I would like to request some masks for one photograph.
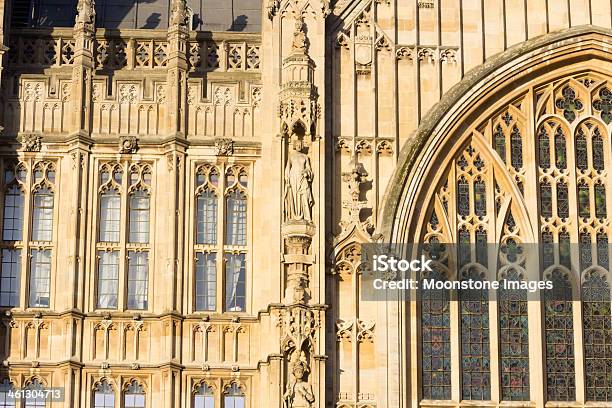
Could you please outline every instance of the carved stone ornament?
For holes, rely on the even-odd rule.
[[[95,4],[94,0],[79,0],[77,4],[77,13],[75,22],[77,26],[82,26],[93,29],[95,22]]]
[[[171,0],[170,23],[171,26],[187,26],[189,16],[188,7],[185,0]]]
[[[312,192],[313,173],[309,157],[302,152],[303,144],[302,140],[293,140],[293,151],[289,157],[285,169],[285,219],[288,221],[312,221],[312,208],[314,204],[314,198]]]
[[[296,19],[295,30],[293,35],[293,39],[292,48],[293,52],[296,52],[304,55],[308,53],[308,49],[309,43],[306,34],[306,25],[302,19]]]
[[[119,144],[119,152],[122,154],[133,154],[137,152],[139,148],[138,143],[138,139],[133,136],[124,136],[120,137]]]
[[[22,136],[21,142],[23,149],[23,151],[28,152],[40,152],[42,148],[42,136],[35,134],[26,134]]]
[[[217,138],[215,141],[215,154],[218,156],[229,156],[233,155],[234,151],[234,143],[232,139],[228,138]]]
[[[290,379],[286,386],[286,390],[283,396],[285,407],[290,408],[309,408],[313,406],[315,399],[312,385],[308,381],[308,376],[310,372],[310,368],[304,351],[298,350],[294,350],[289,364],[290,372]]]

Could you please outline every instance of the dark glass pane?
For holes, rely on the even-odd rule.
[[[569,201],[568,188],[567,184],[563,182],[559,182],[557,185],[557,215],[561,218],[569,218]]]
[[[523,166],[522,138],[519,130],[517,126],[514,126],[512,130],[511,137],[511,161],[512,167],[517,170],[521,169]]]
[[[550,184],[546,182],[540,182],[540,195],[541,215],[546,218],[552,217],[552,189]]]
[[[538,138],[538,150],[539,156],[538,154],[539,165],[542,169],[547,170],[550,166],[550,140],[546,130],[543,126],[540,130]]]
[[[571,270],[571,262],[570,239],[570,235],[565,231],[559,232],[559,248],[560,264]]]
[[[542,233],[542,238],[543,246],[542,244],[543,254],[543,264],[544,270],[554,264],[554,253],[553,234],[548,231]]]
[[[609,249],[608,238],[605,233],[597,233],[597,257],[598,265],[607,270],[609,265]]]
[[[588,167],[587,143],[586,138],[581,128],[577,133],[576,138],[576,165],[579,170],[585,171]]]
[[[599,135],[599,131],[596,127],[595,131],[596,135],[592,139],[593,168],[598,171],[603,171],[604,167],[604,153],[603,138]]]
[[[470,215],[470,204],[469,189],[469,185],[465,179],[465,178],[461,177],[458,183],[457,194],[457,203],[458,215],[466,217]]]
[[[606,218],[606,187],[599,181],[595,186],[595,216],[601,219]]]
[[[578,187],[578,208],[579,216],[583,218],[589,218],[590,216],[589,190],[589,188],[586,184],[582,183]]]
[[[478,217],[482,217],[486,216],[486,186],[484,182],[480,179],[475,182],[474,187],[474,209],[475,213]]]
[[[592,265],[592,249],[591,238],[590,234],[586,232],[579,233],[579,259],[581,271],[583,271]]]
[[[497,125],[495,129],[494,138],[495,151],[497,152],[503,162],[506,163],[506,140],[501,125]]]
[[[565,170],[567,167],[567,163],[566,140],[561,127],[558,127],[555,133],[555,164],[558,170]]]

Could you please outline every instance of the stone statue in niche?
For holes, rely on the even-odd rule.
[[[306,54],[308,47],[308,40],[306,34],[306,27],[304,21],[301,19],[297,19],[295,25],[295,30],[293,36],[293,40],[292,47],[294,52],[300,52]]]
[[[292,141],[293,151],[288,158],[285,170],[285,217],[287,221],[312,221],[312,208],[314,204],[314,200],[311,187],[313,179],[313,174],[309,158],[303,151],[303,142],[300,138]]]
[[[291,378],[287,385],[285,393],[283,397],[285,408],[312,408],[315,398],[312,386],[307,380],[310,371],[306,357],[304,352],[302,351],[298,360],[290,362],[291,370]],[[294,351],[294,355],[297,355],[298,351]]]
[[[81,23],[85,25],[90,25],[94,24],[95,13],[95,9],[94,0],[79,0],[77,6],[77,10],[76,23]]]
[[[176,25],[183,26],[187,25],[189,16],[188,8],[185,0],[172,0],[171,3],[170,21],[170,25]]]

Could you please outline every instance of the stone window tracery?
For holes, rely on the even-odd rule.
[[[149,308],[149,261],[151,245],[150,239],[152,174],[152,166],[148,163],[104,162],[100,164],[98,191],[99,195],[97,222],[98,231],[96,249],[97,270],[96,279],[95,308],[101,309],[138,310],[145,310]]]
[[[248,232],[248,167],[240,164],[231,165],[227,164],[214,165],[206,163],[197,166],[195,173],[195,187],[194,259],[195,263],[194,274],[194,293],[193,307],[195,311],[219,311],[241,312],[246,311],[246,287]]]
[[[453,361],[461,368],[459,397],[465,400],[490,399],[480,377],[474,377],[474,373],[499,377],[499,401],[528,401],[532,399],[531,389],[536,386],[529,364],[529,352],[532,347],[541,347],[545,357],[546,401],[576,401],[579,389],[584,389],[586,401],[612,401],[612,357],[609,353],[612,341],[609,275],[609,191],[607,169],[612,158],[609,129],[603,124],[612,123],[612,95],[608,81],[582,74],[575,78],[565,78],[547,86],[534,86],[535,100],[521,96],[486,117],[458,141],[463,145],[444,171],[438,170],[438,187],[427,210],[423,210],[422,240],[428,246],[426,251],[455,242],[459,250],[455,259],[443,250],[436,253],[447,280],[451,269],[458,270],[457,280],[479,275],[477,267],[500,280],[526,280],[527,267],[521,249],[523,243],[539,243],[541,278],[550,279],[567,297],[546,292],[541,305],[544,340],[530,339],[529,328],[532,311],[525,291],[497,291],[494,315],[490,303],[461,298],[458,309],[451,308],[442,315],[448,320],[437,338],[437,353],[425,353],[431,340],[425,336],[433,329],[430,304],[421,303],[421,345],[423,352],[420,381],[423,399],[451,399],[450,379],[433,383],[432,378],[445,379],[441,370],[431,372],[431,367],[443,367]],[[495,324],[497,328],[493,341],[498,343],[499,364],[495,373],[475,351],[485,351],[484,340],[491,336]],[[480,256],[482,242],[499,245],[497,265],[491,265],[491,257]],[[445,343],[456,334],[460,340],[457,355],[440,353]],[[524,120],[535,112],[535,127],[531,131]],[[581,311],[577,313],[575,299],[582,293]],[[583,378],[576,377],[579,363],[585,366]],[[574,354],[575,347],[583,349],[583,354]],[[538,184],[524,182],[529,179],[536,179]],[[574,320],[581,313],[582,321]]]

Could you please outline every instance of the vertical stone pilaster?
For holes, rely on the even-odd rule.
[[[167,66],[168,66],[167,83],[167,107],[168,111],[167,124],[167,128],[170,135],[186,135],[186,120],[187,90],[186,84],[187,64],[187,49],[188,27],[187,28],[188,16],[187,6],[185,0],[172,0],[171,5],[170,23],[168,30],[168,48],[169,52]]]
[[[78,132],[83,131],[88,134],[91,126],[91,103],[93,60],[93,53],[95,33],[95,15],[94,0],[79,0],[77,7],[77,15],[73,32],[75,43],[74,65],[72,77],[72,90],[71,95],[73,119],[72,124],[72,132]]]

